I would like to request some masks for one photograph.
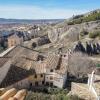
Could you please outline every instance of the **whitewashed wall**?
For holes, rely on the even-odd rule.
[[[67,74],[63,75],[57,74],[56,75],[54,79],[54,86],[56,86],[60,88],[63,88],[65,85],[67,77]]]

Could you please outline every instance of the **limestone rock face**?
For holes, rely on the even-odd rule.
[[[79,24],[73,25],[68,25],[64,24],[62,28],[60,28],[56,27],[48,31],[48,36],[51,42],[54,43],[59,41],[60,40],[67,39],[73,42],[80,40],[79,39],[79,35],[81,31],[82,33],[82,30],[87,30],[85,31],[90,32],[96,30],[100,30],[100,21],[90,21],[92,22],[87,22]]]
[[[71,27],[68,31],[61,35],[61,39],[66,38],[72,41],[77,41],[79,39],[79,35],[80,31],[79,27],[74,26],[76,27]]]
[[[59,32],[58,34],[57,29],[53,29],[48,31],[48,36],[50,40],[50,41],[54,43],[55,42],[57,42],[59,36]]]

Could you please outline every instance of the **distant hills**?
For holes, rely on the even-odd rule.
[[[65,20],[63,19],[38,19],[34,20],[30,19],[10,19],[0,18],[0,24],[13,24],[11,23],[18,24],[47,24],[52,23],[50,24],[55,23],[63,22]]]

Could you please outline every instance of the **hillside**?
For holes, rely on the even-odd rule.
[[[100,10],[94,10],[96,11],[92,11],[83,15],[78,15],[73,17],[73,20],[72,18],[68,19],[63,22],[58,24],[53,27],[52,28],[52,29],[48,31],[48,36],[51,41],[51,42],[55,43],[59,41],[63,41],[63,44],[65,39],[66,41],[69,40],[71,42],[75,42],[82,39],[86,38],[93,39],[98,39],[96,38],[100,39]]]
[[[92,11],[83,15],[79,15],[73,16],[73,18],[72,19],[68,21],[68,25],[72,25],[79,24],[86,22],[95,21],[100,20],[100,9],[97,10],[93,11]]]

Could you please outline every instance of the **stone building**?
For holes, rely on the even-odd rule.
[[[30,49],[22,46],[17,46],[15,47],[1,58],[0,63],[0,78],[0,88],[12,88],[14,87],[20,89],[24,88],[29,89],[33,87],[44,86],[44,85],[51,86],[55,86],[61,88],[65,87],[67,76],[67,65],[66,63],[68,59],[66,54],[57,54],[59,55],[53,54],[49,54],[44,56],[40,53],[36,51]]]
[[[45,84],[49,86],[55,86],[59,88],[64,88],[66,83],[67,75],[67,64],[66,64],[68,59],[65,58],[68,58],[64,55],[66,54],[58,55],[60,54],[57,55],[53,54],[55,55],[50,55],[47,60],[47,64],[45,76]]]
[[[8,48],[12,47],[13,46],[21,45],[23,42],[23,36],[20,34],[14,33],[16,34],[11,34],[8,38]]]
[[[34,51],[33,51],[30,49],[19,46],[17,46],[10,51],[1,58],[0,59],[0,73],[1,71],[0,76],[0,88],[8,88],[8,87],[10,88],[15,87],[20,89],[21,88],[25,88],[29,89],[30,88],[30,84],[31,84],[33,80],[30,80],[31,75],[32,76],[34,77],[35,73],[35,70],[34,69],[30,69],[32,68],[32,64],[34,60],[37,60],[38,53]]]

